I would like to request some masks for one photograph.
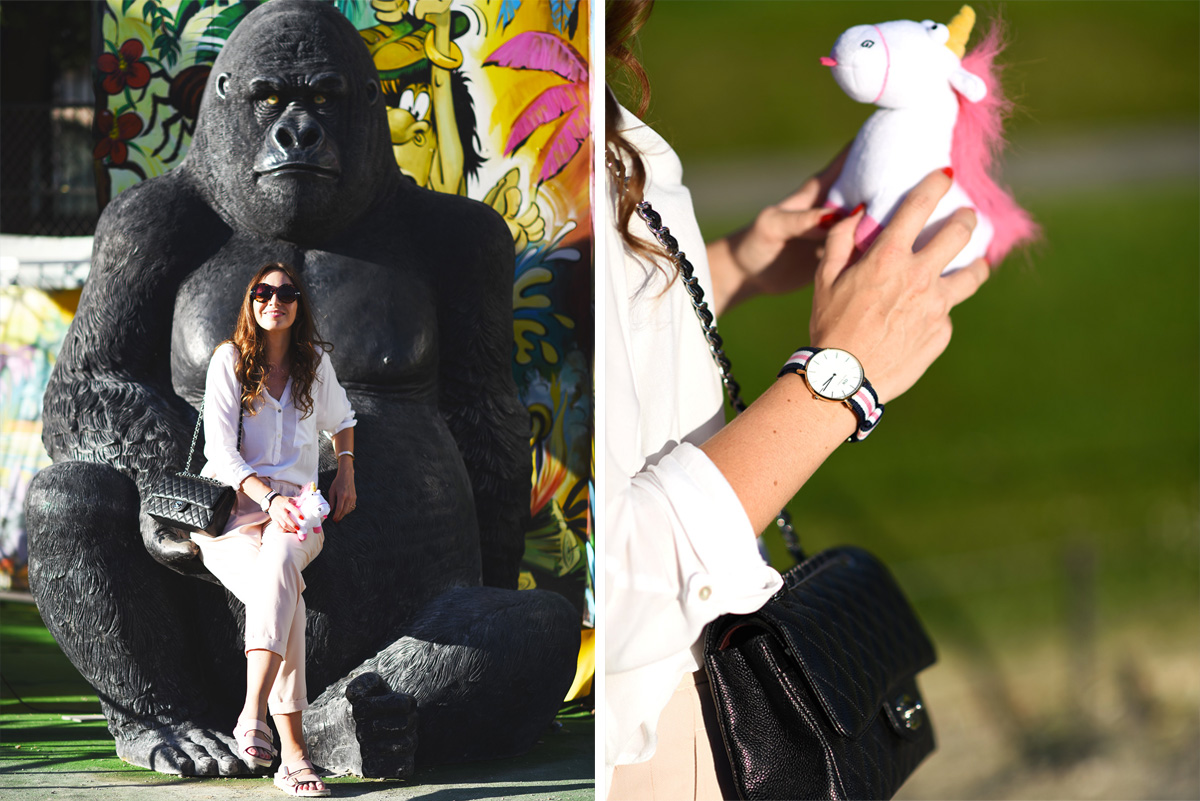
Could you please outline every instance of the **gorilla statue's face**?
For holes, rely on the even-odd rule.
[[[391,152],[387,121],[373,65],[363,42],[348,21],[328,5],[300,0],[274,0],[249,15],[234,32],[215,63],[199,115],[195,139],[187,160],[212,202],[235,226],[294,241],[314,242],[345,228],[367,209],[396,171]]]

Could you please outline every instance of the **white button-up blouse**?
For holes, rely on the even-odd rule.
[[[692,649],[706,624],[725,612],[749,613],[759,608],[782,585],[780,575],[759,556],[753,526],[725,477],[698,446],[724,425],[720,377],[683,283],[628,251],[614,225],[606,230],[605,281],[605,354],[604,503],[605,747],[606,767],[644,761],[654,753],[658,718],[683,676],[701,666]],[[657,133],[623,110],[622,132],[641,154],[647,175],[644,195],[678,239],[707,295],[711,298],[711,283],[705,248],[677,155]],[[649,241],[649,232],[636,214],[630,224],[634,235]],[[615,220],[616,189],[609,178],[609,221]]]
[[[239,356],[233,343],[225,343],[216,349],[210,362],[206,380],[204,418],[206,464],[201,474],[236,488],[249,476],[256,475],[265,480],[272,479],[301,486],[317,480],[318,454],[317,431],[326,431],[330,436],[356,424],[353,410],[344,390],[339,384],[327,353],[322,352],[313,388],[313,412],[303,419],[292,398],[292,379],[288,380],[279,401],[266,392],[256,403],[255,413],[246,412],[242,417],[242,438],[240,452],[237,446],[241,389],[235,370]]]

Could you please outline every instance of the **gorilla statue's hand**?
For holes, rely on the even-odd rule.
[[[414,773],[417,738],[417,714],[415,698],[393,690],[376,672],[366,672],[328,689],[304,715],[305,734],[314,761],[327,769],[348,770],[358,775],[374,778],[410,778]]]
[[[145,548],[157,562],[183,575],[193,576],[215,582],[216,580],[203,564],[201,560],[198,546],[190,538],[186,531],[167,526],[143,512],[140,517],[141,534]]]

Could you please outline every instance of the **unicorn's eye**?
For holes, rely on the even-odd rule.
[[[945,25],[934,22],[930,20],[926,20],[922,23],[926,28],[928,33],[934,41],[944,44],[949,40],[949,30]]]
[[[874,41],[868,39],[861,42],[860,46],[864,48],[870,48],[874,46]]]

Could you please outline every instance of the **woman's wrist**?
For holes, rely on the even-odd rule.
[[[271,504],[276,498],[281,497],[280,492],[270,489],[260,502],[260,508],[265,512],[269,512]]]

